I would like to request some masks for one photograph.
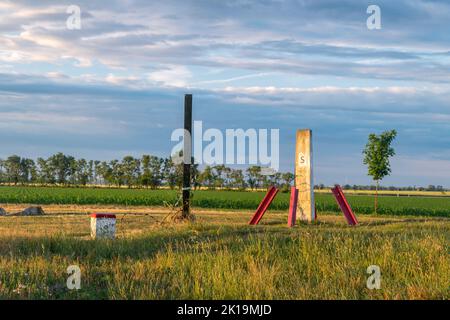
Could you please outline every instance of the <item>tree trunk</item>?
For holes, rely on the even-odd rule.
[[[375,203],[375,214],[377,214],[378,204],[378,194],[379,182],[377,179],[376,184],[376,188]]]

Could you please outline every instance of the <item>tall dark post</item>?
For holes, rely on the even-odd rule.
[[[183,187],[182,191],[183,211],[183,218],[187,218],[190,213],[190,201],[191,179],[191,171],[192,149],[192,94],[185,94],[184,117],[184,138],[183,161]]]

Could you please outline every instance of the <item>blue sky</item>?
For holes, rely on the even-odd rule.
[[[47,156],[60,150],[75,156],[104,160],[146,153],[167,157],[174,144],[170,140],[171,131],[182,125],[183,93],[194,93],[194,120],[202,120],[205,128],[280,128],[280,162],[282,170],[293,170],[295,129],[312,128],[314,138],[314,166],[316,183],[346,183],[369,184],[361,153],[369,133],[397,128],[398,138],[394,144],[397,154],[392,162],[393,175],[382,182],[386,185],[450,185],[450,2],[434,0],[365,1],[357,0],[323,1],[244,0],[121,1],[14,1],[0,2],[0,158],[15,153],[30,157]],[[381,30],[368,30],[366,8],[372,3],[381,7]],[[78,5],[81,10],[81,30],[69,30],[66,26],[68,5]]]

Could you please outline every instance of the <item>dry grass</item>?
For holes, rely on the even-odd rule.
[[[448,248],[450,233],[450,219],[440,218],[383,217],[365,216],[358,217],[361,223],[357,228],[348,227],[343,217],[338,215],[319,215],[320,222],[310,225],[301,225],[289,230],[286,226],[286,212],[268,212],[258,227],[247,226],[252,212],[218,212],[210,210],[197,211],[196,223],[172,224],[160,224],[168,212],[162,208],[57,206],[43,207],[49,215],[40,217],[0,217],[0,298],[77,299],[83,298],[92,299],[283,299],[449,299],[448,287],[450,271]],[[115,212],[118,216],[117,240],[113,241],[94,241],[89,238],[89,212]],[[82,269],[81,291],[66,290],[66,268],[74,263]],[[366,289],[367,267],[373,264],[379,265],[382,273],[381,290]]]

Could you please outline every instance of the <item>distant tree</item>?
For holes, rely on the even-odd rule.
[[[148,187],[150,186],[153,189],[155,189],[161,185],[163,177],[163,168],[164,160],[158,157],[149,155],[143,155],[141,160],[142,170],[141,182],[143,186]]]
[[[5,174],[6,178],[9,183],[13,183],[15,186],[21,179],[21,157],[20,157],[16,155],[13,155],[9,157],[4,161]]]
[[[215,165],[213,168],[214,172],[214,179],[213,184],[214,182],[214,187],[222,188],[223,187],[225,182],[224,175],[227,169],[225,166],[226,165],[220,164],[222,165]]]
[[[180,164],[175,164],[174,169],[174,173],[176,185],[180,190],[182,188],[183,180],[183,167],[184,167],[183,163],[178,163]],[[180,153],[182,158],[182,150]],[[192,171],[192,167],[191,165],[191,169]]]
[[[74,166],[73,157],[68,157],[60,152],[50,157],[47,161],[47,164],[52,171],[56,177],[56,182],[60,184],[66,184],[68,176],[74,174]]]
[[[150,187],[154,190],[164,184],[173,189],[182,185],[183,165],[175,163],[173,157],[165,159],[149,155],[144,155],[139,159],[128,156],[124,157],[122,161],[112,160],[108,162],[95,160],[77,159],[59,152],[46,159],[38,157],[36,161],[15,155],[9,157],[5,160],[0,159],[0,183],[7,182],[17,184],[40,183],[45,185],[60,184],[82,185],[97,184],[115,185],[120,187],[124,185],[131,187],[136,186]],[[266,187],[272,185],[283,188],[283,191],[288,191],[294,179],[293,173],[276,173],[272,175],[264,175],[260,166],[251,166],[245,171],[231,168],[224,165],[207,166],[202,171],[192,158],[191,175],[191,185],[196,191],[201,185],[211,189],[220,188],[236,188],[243,190],[248,187],[254,189],[262,186]],[[182,150],[178,155],[182,159]],[[323,184],[317,188],[324,188]],[[369,188],[367,185],[360,188]]]
[[[101,179],[103,184],[113,185],[115,182],[113,174],[113,170],[110,164],[105,161],[102,161],[102,162],[98,164],[96,169],[96,173]],[[118,162],[116,159],[116,163]]]
[[[224,166],[222,177],[223,177],[223,187],[227,188],[228,190],[232,188],[233,188],[232,180],[230,176],[232,172],[232,168]]]
[[[36,166],[34,160],[25,158],[22,158],[20,162],[20,181],[23,185],[24,184],[31,182],[36,182],[37,178],[37,171]]]
[[[161,158],[155,156],[151,156],[150,159],[150,168],[151,172],[150,187],[154,189],[158,188],[157,187],[161,186],[163,178],[163,168],[164,160]]]
[[[121,187],[124,183],[124,176],[123,167],[119,161],[115,159],[109,162],[109,166],[111,169],[111,182],[119,187]]]
[[[89,182],[91,173],[89,162],[84,159],[80,159],[75,162],[76,167],[75,182],[76,184],[80,184],[84,186]]]
[[[71,185],[75,185],[78,183],[77,178],[78,164],[77,160],[73,157],[72,156],[68,156],[67,155],[66,160],[68,164],[67,176],[67,180]],[[86,160],[83,159],[86,164]],[[86,169],[84,168],[83,168],[84,170]]]
[[[266,175],[260,174],[259,178],[258,185],[264,187],[262,188],[267,188],[274,184],[274,175]]]
[[[259,166],[252,166],[246,169],[247,176],[247,183],[250,187],[253,190],[259,187],[259,184],[261,180],[261,167]]]
[[[363,151],[364,157],[363,162],[368,168],[368,175],[371,176],[376,183],[375,209],[375,213],[377,213],[378,203],[378,195],[379,183],[383,178],[391,173],[390,162],[390,157],[395,156],[395,150],[390,146],[398,133],[394,130],[390,131],[386,131],[379,135],[374,134],[370,134],[365,148]]]
[[[262,183],[264,187],[268,187],[273,186],[278,187],[282,186],[282,175],[280,172],[276,172],[270,175],[262,175]]]
[[[5,161],[2,159],[0,159],[0,183],[3,183],[5,180],[5,174],[4,169],[5,169],[4,165]]]
[[[207,165],[200,174],[199,173],[198,180],[199,184],[208,188],[209,189],[214,189],[215,187],[214,181],[215,179],[215,174],[212,167]]]
[[[198,178],[199,179],[200,172],[199,168],[199,164],[194,161],[192,161],[191,170],[191,185],[195,191],[200,185]]]
[[[95,164],[93,160],[89,160],[88,163],[88,183],[92,184],[95,183]]]
[[[37,181],[42,184],[45,184],[54,183],[54,177],[52,173],[52,171],[46,159],[39,157],[37,160],[38,173],[38,177]]]
[[[101,161],[95,160],[94,163],[93,183],[96,184],[100,183],[99,182],[101,167],[102,162]]]
[[[150,161],[150,155],[143,155],[141,161],[142,169],[141,182],[142,186],[147,187],[150,185],[151,176]]]
[[[140,161],[131,156],[125,156],[122,161],[121,165],[121,171],[123,175],[123,180],[124,184],[128,186],[130,188],[134,185],[139,181],[140,171]]]
[[[293,181],[294,183],[295,176],[294,174],[290,172],[285,172],[287,173],[283,173],[281,178],[283,182],[282,188],[283,186],[283,191],[288,191],[292,185]]]
[[[177,185],[177,178],[176,167],[172,159],[173,158],[165,158],[163,164],[163,176],[164,180],[166,183],[170,188],[172,191]]]
[[[243,171],[239,169],[232,169],[229,175],[230,183],[233,187],[237,188],[240,190],[244,190],[246,186],[245,179],[245,177]]]

